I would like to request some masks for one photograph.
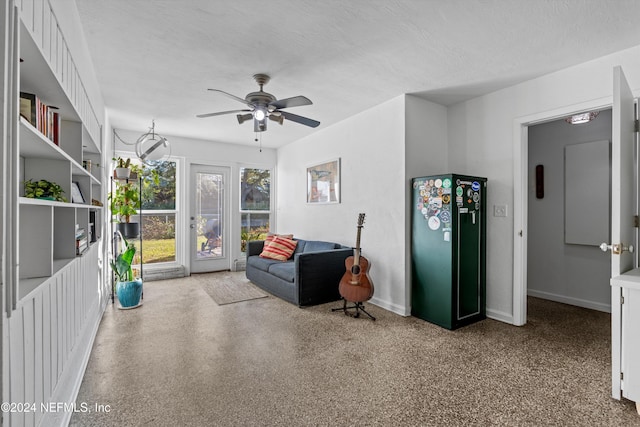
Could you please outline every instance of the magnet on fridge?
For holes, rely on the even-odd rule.
[[[444,241],[449,242],[450,240],[450,232],[448,231],[446,231],[443,233],[444,237]]]
[[[434,231],[439,229],[441,224],[440,220],[437,216],[433,216],[429,218],[428,223],[429,228]]]

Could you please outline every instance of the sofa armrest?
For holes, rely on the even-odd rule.
[[[353,254],[353,250],[349,248],[330,250],[296,254],[294,259],[296,272],[296,284],[297,288],[299,305],[302,306],[323,303],[338,300],[340,296],[338,288],[340,280],[345,272],[345,259]]]
[[[255,240],[253,241],[248,241],[247,243],[246,254],[247,257],[255,255],[260,255],[261,252],[262,254],[264,244],[264,240]]]

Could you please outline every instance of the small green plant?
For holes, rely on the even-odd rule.
[[[63,202],[67,202],[67,199],[63,195],[64,191],[60,185],[46,180],[41,180],[35,181],[31,179],[24,181],[25,193],[25,197],[29,198],[48,199]]]
[[[131,162],[130,158],[127,158],[126,161],[120,157],[115,157],[111,159],[116,162],[116,168],[129,168]]]
[[[124,222],[129,223],[131,215],[136,215],[140,206],[139,190],[133,182],[128,182],[124,183],[118,182],[116,185],[115,191],[109,195],[111,215],[116,216],[119,222]]]
[[[115,261],[111,261],[111,266],[115,274],[117,282],[133,281],[134,279],[133,275],[132,262],[136,252],[135,246],[131,243],[127,242],[125,238],[121,234],[121,251],[116,258]]]

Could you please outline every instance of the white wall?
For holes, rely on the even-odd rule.
[[[373,302],[390,310],[404,314],[406,308],[405,295],[404,249],[405,245],[405,201],[404,94],[384,103],[317,132],[303,139],[280,148],[278,152],[277,231],[281,233],[293,233],[296,238],[331,241],[354,247],[358,213],[365,213],[366,217],[361,240],[363,254],[372,264],[370,276],[375,288]],[[306,204],[306,167],[341,157],[341,204]]]
[[[513,321],[513,288],[514,238],[517,231],[514,227],[514,213],[519,216],[520,212],[514,212],[514,153],[521,142],[514,138],[514,124],[523,118],[545,115],[551,116],[581,109],[610,104],[612,97],[612,70],[615,65],[622,65],[632,89],[640,87],[640,45],[633,48],[551,74],[450,107],[448,113],[449,135],[449,160],[451,168],[488,178],[488,198],[487,259],[488,263],[487,282],[487,315],[509,322]],[[507,204],[509,215],[505,218],[494,218],[491,213],[495,204]]]
[[[529,127],[528,173],[530,182],[535,183],[535,167],[539,164],[544,165],[544,197],[537,200],[534,185],[529,185],[528,202],[528,248],[527,287],[529,295],[610,312],[611,293],[609,284],[610,272],[610,255],[603,252],[596,246],[565,244],[565,190],[564,181],[565,173],[564,152],[565,146],[594,141],[611,141],[612,114],[611,110],[601,111],[595,121],[580,125],[569,125],[563,119]],[[609,209],[610,197],[608,191],[597,195],[592,190],[588,200],[582,200],[587,206],[602,205]],[[606,218],[601,219],[608,230],[609,224]],[[607,180],[604,185],[611,185]]]
[[[410,315],[410,285],[409,244],[410,218],[408,214],[409,192],[409,179],[427,172],[438,173],[447,169],[446,132],[446,108],[413,96],[402,95],[278,150],[278,232],[291,233],[300,238],[333,241],[350,246],[355,246],[357,215],[361,212],[366,213],[365,227],[362,232],[362,252],[372,264],[370,275],[375,287],[372,303],[403,315]],[[342,162],[341,181],[342,203],[335,205],[310,205],[306,203],[306,166],[340,157]]]
[[[448,137],[447,130],[447,108],[408,94],[405,99],[406,104],[405,109],[405,205],[405,251],[406,255],[405,274],[406,279],[405,296],[407,303],[407,316],[410,312],[411,284],[411,203],[412,191],[410,186],[411,178],[452,172],[449,168],[449,162],[447,146]]]

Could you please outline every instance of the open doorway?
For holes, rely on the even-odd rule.
[[[526,281],[527,295],[605,312],[611,312],[611,292],[609,284],[611,266],[610,255],[601,251],[598,244],[610,241],[609,216],[611,200],[610,161],[610,143],[612,136],[612,109],[604,109],[593,121],[575,126],[561,119],[528,126],[527,160],[528,182],[527,203],[527,237]]]

